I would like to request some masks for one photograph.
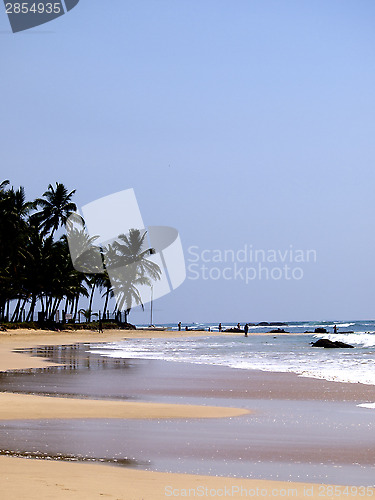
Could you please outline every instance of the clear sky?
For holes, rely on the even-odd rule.
[[[49,183],[60,182],[77,191],[75,201],[79,206],[122,189],[134,188],[146,224],[172,226],[179,230],[188,266],[192,264],[191,246],[201,255],[202,250],[239,250],[246,247],[284,252],[288,249],[316,250],[316,262],[287,263],[304,271],[301,279],[261,279],[225,278],[207,279],[188,270],[188,279],[175,292],[155,302],[155,321],[240,321],[324,319],[370,319],[375,317],[374,282],[375,231],[373,227],[375,170],[375,2],[371,0],[238,0],[234,1],[210,0],[80,0],[78,6],[61,18],[29,31],[12,35],[4,9],[0,7],[1,79],[1,177],[25,188],[30,199],[41,195]],[[238,263],[202,263],[207,266],[215,278],[228,266],[227,278]],[[138,322],[149,319],[134,310],[129,319]],[[286,264],[279,262],[264,263],[269,272]],[[258,266],[248,262],[245,267]]]

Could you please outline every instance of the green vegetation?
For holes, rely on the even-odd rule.
[[[104,248],[94,246],[97,237],[88,237],[81,219],[81,229],[71,226],[70,230],[84,246],[73,266],[66,234],[57,237],[58,229],[69,223],[68,219],[78,209],[72,200],[75,190],[70,191],[62,184],[49,185],[42,198],[27,202],[24,188],[13,189],[7,180],[0,183],[0,322],[10,324],[28,324],[32,328],[36,327],[33,323],[36,312],[41,312],[45,321],[53,322],[59,309],[69,315],[70,323],[75,322],[82,312],[86,321],[87,326],[91,325],[91,318],[99,315],[92,312],[92,307],[95,288],[102,292],[103,306],[102,313],[105,317],[108,311],[109,298],[117,296],[117,303],[114,314],[125,311],[125,319],[134,305],[143,305],[137,286],[142,285],[151,286],[153,280],[160,279],[160,268],[146,257],[152,253],[152,249],[145,249],[145,234],[133,228],[128,235],[121,234],[116,241]],[[83,298],[88,300],[87,308],[79,309]],[[122,273],[116,269],[123,269],[127,265],[127,273]],[[93,268],[94,257],[98,258],[96,268]],[[112,269],[117,271],[111,273],[111,281],[107,272]],[[77,267],[84,272],[76,271]]]

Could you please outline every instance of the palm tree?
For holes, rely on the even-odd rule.
[[[108,272],[105,268],[104,274],[101,275],[101,278],[98,284],[98,286],[101,292],[102,292],[104,288],[104,293],[102,294],[102,298],[106,297],[105,298],[104,306],[103,311],[103,318],[105,319],[107,313],[109,298],[112,298],[114,295],[110,278],[109,277]]]
[[[155,253],[155,250],[151,248],[145,248],[146,244],[145,240],[147,232],[145,230],[142,235],[140,230],[131,228],[128,235],[120,234],[114,245],[115,248],[118,253],[118,264],[125,265],[135,264],[138,275],[146,276],[154,280],[160,279],[161,271],[158,265],[146,258],[149,255]]]
[[[151,286],[153,280],[158,280],[161,276],[161,271],[158,265],[148,259],[148,255],[155,253],[154,249],[145,248],[145,243],[146,233],[136,229],[131,229],[128,235],[120,234],[117,240],[111,245],[104,249],[104,261],[110,277],[112,286],[110,291],[116,296],[117,308],[118,311],[124,310],[126,319],[133,305],[139,305],[143,308],[142,298],[137,287],[142,286]]]
[[[71,258],[73,262],[74,268],[84,274],[86,282],[91,290],[89,302],[88,311],[92,311],[92,305],[95,288],[101,285],[103,280],[102,275],[104,268],[102,258],[101,249],[95,245],[95,241],[99,236],[94,236],[90,237],[87,232],[83,221],[81,217],[70,217],[66,225],[67,235],[64,240],[69,243]]]
[[[75,190],[70,192],[62,183],[50,184],[43,197],[31,202],[27,201],[23,186],[16,190],[5,179],[0,184],[0,319],[9,318],[9,312],[12,308],[12,321],[20,321],[26,314],[26,309],[28,304],[27,321],[33,320],[35,310],[39,302],[46,320],[53,320],[61,302],[65,301],[64,310],[66,314],[68,307],[75,320],[78,312],[80,297],[88,297],[89,305],[85,312],[85,317],[89,321],[92,316],[93,295],[96,287],[101,290],[104,301],[104,315],[106,314],[110,297],[116,296],[118,312],[125,311],[126,318],[133,305],[143,305],[140,287],[151,286],[153,280],[160,280],[161,273],[160,268],[147,257],[155,251],[146,246],[146,232],[133,229],[126,235],[122,233],[115,242],[103,249],[95,244],[96,236],[90,237],[85,230],[84,222],[81,218],[78,227],[72,213],[76,210],[76,206],[71,200]],[[57,240],[53,237],[58,228],[65,223],[68,234]]]
[[[103,267],[101,251],[99,247],[95,245],[95,242],[100,236],[94,236],[90,237],[87,232],[82,219],[80,218],[79,226],[74,225],[70,218],[66,226],[67,234],[63,236],[69,246],[71,258],[75,269],[86,274],[95,274],[103,271]]]
[[[5,181],[0,184],[0,239],[1,243],[0,252],[0,313],[3,318],[5,315],[5,305],[7,301],[16,299],[17,302],[12,319],[17,321],[20,317],[27,300],[27,293],[25,289],[25,276],[27,272],[26,264],[27,252],[26,247],[29,228],[29,214],[34,207],[34,203],[26,201],[25,190],[21,186],[17,191],[12,188],[4,190],[9,181]]]
[[[52,235],[76,207],[70,200],[74,192],[69,193],[63,185],[56,183],[56,189],[49,185],[49,192],[44,193],[46,200],[38,199],[38,203],[27,201],[23,186],[16,190],[12,187],[8,188],[9,181],[2,181],[0,187],[0,321],[9,318],[10,301],[16,301],[11,320],[16,322],[21,320],[25,313],[25,306],[30,302],[27,320],[32,320],[37,302],[39,301],[46,318],[52,319],[64,297],[76,305],[77,310],[79,296],[87,294],[87,290],[82,284],[83,275],[74,269],[71,260],[68,246],[65,240],[55,242]],[[43,210],[35,215],[30,213],[39,205],[43,205]]]
[[[61,183],[56,182],[56,187],[53,187],[50,183],[47,191],[43,193],[44,198],[39,198],[35,200],[37,206],[41,207],[41,211],[38,212],[33,216],[41,228],[43,235],[51,231],[52,236],[59,226],[64,225],[71,214],[77,210],[76,205],[71,200],[75,192],[75,189],[69,193],[67,188]]]
[[[93,313],[91,309],[90,308],[88,309],[80,309],[79,312],[81,314],[83,314],[84,318],[85,318],[87,323],[91,322],[90,321],[92,316],[98,316],[98,313]]]

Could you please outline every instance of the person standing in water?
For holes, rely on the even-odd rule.
[[[222,325],[220,322],[218,327],[219,331],[220,333],[222,330]]]
[[[334,325],[334,332],[336,335],[337,331],[337,327],[338,326]]]
[[[246,323],[244,327],[245,337],[249,336],[248,335],[248,324]]]

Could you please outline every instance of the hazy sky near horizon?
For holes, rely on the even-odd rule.
[[[375,169],[375,3],[371,0],[238,0],[234,2],[218,0],[103,1],[81,0],[71,12],[54,21],[29,31],[12,35],[4,9],[0,8],[1,74],[1,177],[16,186],[23,185],[30,199],[41,195],[50,183],[59,181],[76,190],[75,202],[80,206],[123,189],[134,188],[145,224],[172,226],[179,230],[188,266],[188,279],[178,289],[155,303],[155,322],[296,320],[313,319],[374,319],[374,265],[375,233],[373,228]],[[266,279],[266,272],[247,282],[233,267],[252,267],[259,273],[258,262],[204,262],[216,249],[236,252],[246,248],[278,251],[279,261],[264,263],[268,273],[285,265],[302,269],[302,279]],[[315,251],[316,262],[280,262],[280,257],[290,250]],[[132,311],[130,321],[148,322],[148,313]],[[212,279],[205,279],[198,264],[207,266]]]

